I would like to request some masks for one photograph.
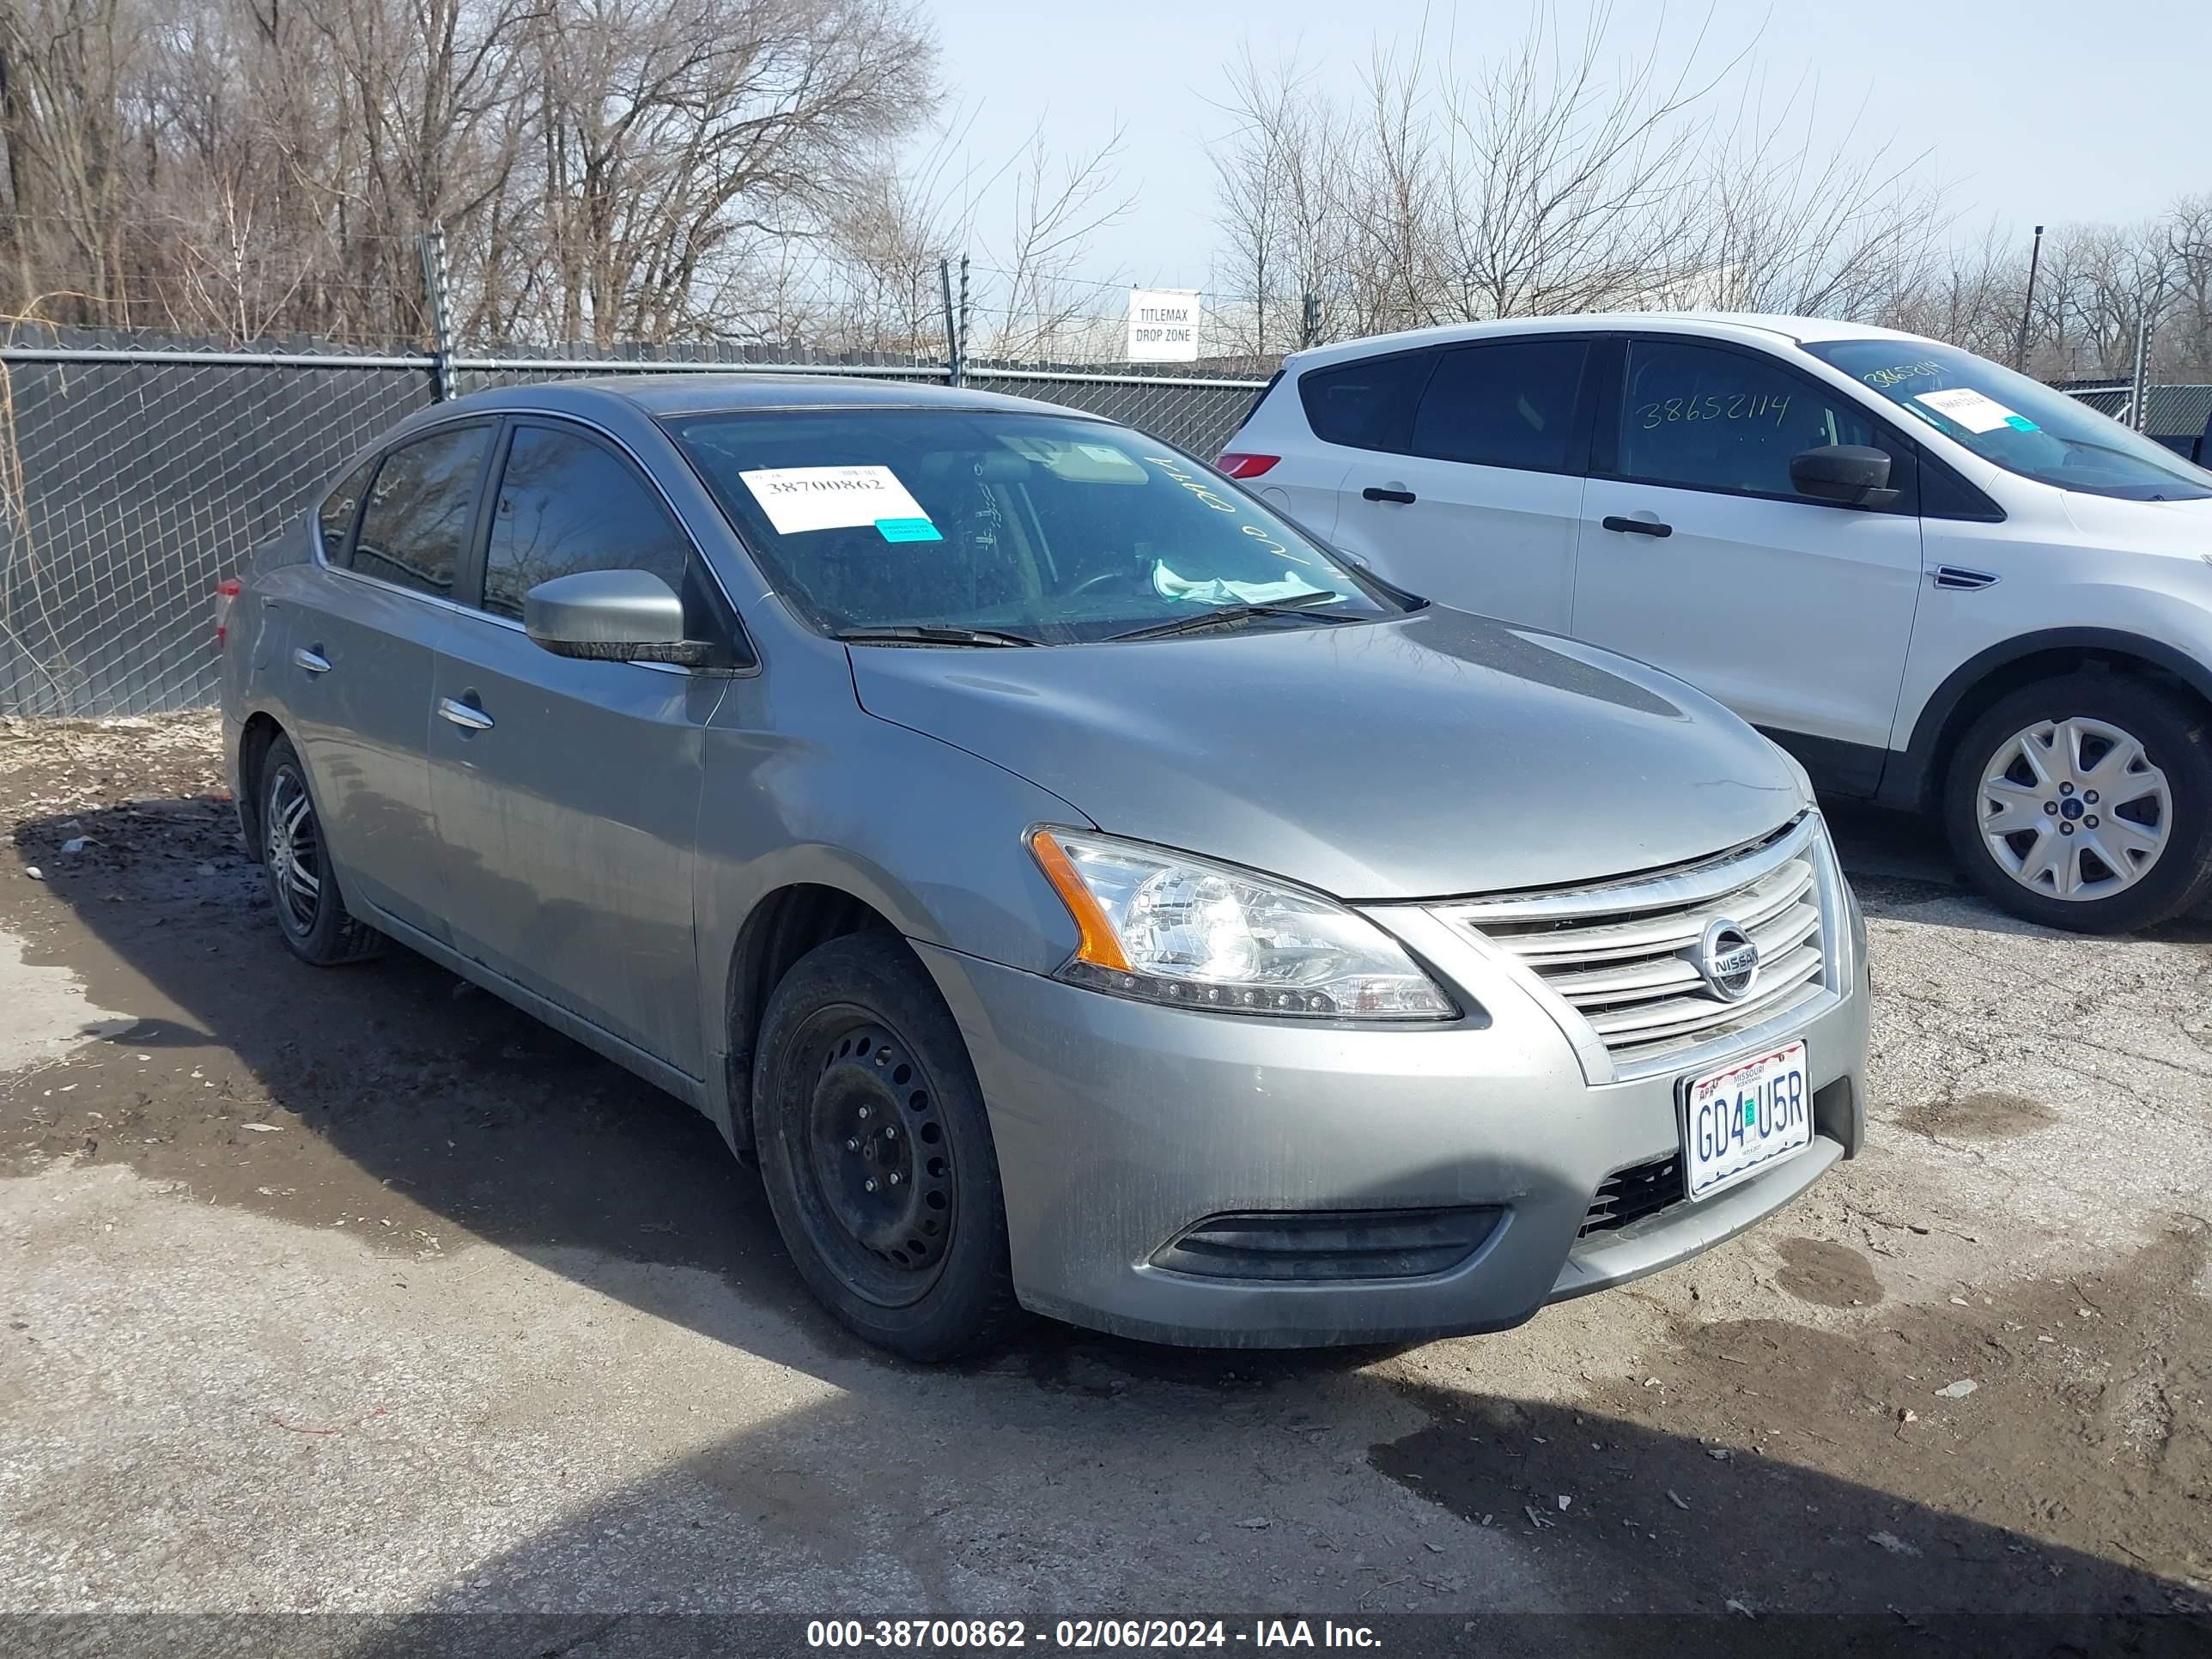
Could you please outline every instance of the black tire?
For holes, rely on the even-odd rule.
[[[382,952],[385,937],[349,913],[326,847],[303,766],[289,738],[279,736],[264,754],[256,782],[259,854],[281,934],[294,954],[310,965],[331,967],[368,960]]]
[[[840,1322],[866,1341],[916,1362],[941,1362],[997,1343],[1021,1317],[1012,1285],[998,1164],[979,1087],[960,1031],[923,967],[899,939],[872,933],[842,937],[818,946],[790,969],[770,997],[755,1053],[752,1110],[758,1159],[777,1226],[805,1283]]]
[[[2202,706],[2146,681],[2116,674],[2081,672],[2041,681],[2004,696],[1973,722],[1955,746],[1946,776],[1941,811],[1954,854],[1976,887],[1999,906],[2024,919],[2052,927],[2093,933],[2130,932],[2155,925],[2191,909],[2212,895],[2212,752]],[[2142,744],[2143,762],[2164,775],[2165,801],[2120,801],[2113,819],[2163,827],[2164,844],[2141,865],[2141,872],[2105,897],[2057,897],[2055,880],[2033,889],[2005,866],[1982,832],[1984,775],[2014,739],[2043,722],[2087,721],[2114,729]],[[2112,814],[2113,801],[2091,799],[2087,787],[2053,781],[2041,806],[2053,828],[2072,823],[2061,854],[2072,850],[2076,873],[2099,885],[2115,873],[2099,848],[2082,854],[2087,835],[2096,833],[2098,808]],[[2028,863],[2039,843],[2035,831],[2004,838],[2015,860]],[[2093,761],[2110,752],[2106,739],[2093,738],[2081,750]],[[2010,775],[2024,783],[2033,775],[2022,762]]]

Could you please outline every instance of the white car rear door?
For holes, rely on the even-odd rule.
[[[1470,343],[1412,354],[1430,360],[1402,431],[1389,434],[1387,444],[1356,455],[1341,484],[1334,539],[1395,583],[1443,603],[1503,619],[1565,630],[1574,593],[1574,560],[1589,440],[1583,386],[1595,342],[1587,337],[1547,334]]]

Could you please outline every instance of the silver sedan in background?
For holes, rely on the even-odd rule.
[[[690,376],[507,389],[426,410],[368,453],[224,591],[225,739],[241,816],[291,950],[317,965],[356,960],[397,939],[696,1105],[757,1166],[798,1269],[838,1320],[871,1342],[925,1360],[990,1343],[1024,1308],[1140,1339],[1237,1346],[1396,1341],[1498,1328],[1704,1249],[1790,1200],[1863,1138],[1868,1003],[1863,926],[1800,769],[1731,714],[1673,678],[1589,646],[1432,605],[1369,575],[1188,455],[1117,424],[1046,405],[950,390],[769,377]]]

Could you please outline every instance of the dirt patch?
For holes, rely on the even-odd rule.
[[[1892,1310],[1833,1332],[1771,1319],[1681,1324],[1642,1379],[1598,1385],[1580,1413],[1496,1400],[1475,1407],[1441,1393],[1424,1399],[1439,1423],[1371,1452],[1373,1464],[1460,1516],[1572,1539],[1588,1550],[1594,1580],[1626,1587],[1628,1605],[1660,1610],[1739,1600],[1753,1611],[1960,1607],[1962,1572],[1974,1575],[1967,1605],[2017,1613],[2083,1608],[2203,1612],[2212,1573],[2212,1308],[2191,1288],[2207,1262],[2207,1231],[2193,1223],[2107,1272],[2075,1281],[2025,1282],[1987,1298]]]
[[[2026,1135],[2057,1121],[2057,1114],[2043,1103],[2021,1096],[2000,1092],[1977,1092],[1953,1098],[1936,1100],[1905,1109],[1897,1115],[1900,1126],[1932,1139],[1991,1141]]]
[[[1786,1266],[1775,1281],[1784,1291],[1808,1304],[1832,1308],[1872,1306],[1882,1301],[1882,1289],[1871,1264],[1863,1255],[1845,1245],[1829,1241],[1795,1237],[1783,1242],[1778,1249]]]

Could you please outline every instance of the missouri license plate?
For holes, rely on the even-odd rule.
[[[1804,1149],[1810,1142],[1812,1108],[1805,1042],[1800,1041],[1723,1070],[1689,1079],[1686,1083],[1684,1136],[1688,1198],[1695,1200],[1712,1195]]]

